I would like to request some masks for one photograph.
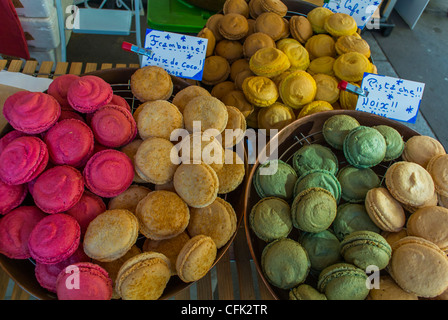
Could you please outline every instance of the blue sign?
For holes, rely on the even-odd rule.
[[[203,70],[208,40],[204,38],[197,37],[180,34],[161,31],[157,30],[147,29],[145,41],[145,48],[151,50],[152,54],[148,56],[143,56],[142,66],[154,65],[164,68],[170,74],[178,77],[202,81]]]
[[[368,92],[367,97],[359,96],[356,108],[357,110],[379,115],[391,119],[411,123],[415,123],[423,95],[425,84],[417,82],[380,75],[375,74],[365,73],[361,88]]]
[[[381,0],[326,0],[323,7],[327,8],[336,13],[338,12],[348,14],[354,18],[359,28],[363,29],[370,20],[373,15],[378,8],[381,3]]]

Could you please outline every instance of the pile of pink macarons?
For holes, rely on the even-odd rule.
[[[106,210],[105,199],[119,195],[133,183],[134,167],[129,157],[116,149],[133,141],[137,134],[137,127],[129,106],[125,99],[114,94],[111,86],[101,78],[94,76],[65,75],[54,79],[46,93],[23,91],[15,93],[4,102],[3,114],[13,129],[0,139],[0,252],[12,259],[33,259],[36,264],[35,271],[36,277],[41,286],[57,294],[59,299],[110,299],[112,295],[111,280],[104,269],[90,261],[82,249],[82,239],[88,225],[95,217]],[[67,285],[67,279],[71,275],[64,270],[69,264],[77,267],[82,290],[72,290]]]

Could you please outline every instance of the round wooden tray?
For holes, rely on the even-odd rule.
[[[339,157],[339,170],[346,165],[342,151],[335,150],[326,143],[321,131],[325,121],[332,116],[338,114],[350,115],[358,120],[360,124],[365,126],[386,125],[390,126],[399,131],[405,141],[419,133],[413,130],[401,123],[382,117],[358,111],[348,110],[337,110],[318,113],[299,119],[286,127],[270,140],[277,139],[278,143],[278,158],[291,165],[292,155],[304,145],[318,143],[331,148],[334,153]],[[257,270],[260,276],[275,299],[281,300],[288,299],[288,290],[283,290],[271,285],[264,276],[260,263],[261,254],[267,243],[259,239],[254,233],[249,225],[248,217],[253,206],[261,199],[258,195],[252,182],[256,171],[260,163],[258,158],[251,170],[245,186],[244,223],[248,245]],[[382,180],[387,169],[393,162],[384,162],[372,168]],[[317,281],[316,276],[310,273],[307,279],[306,283],[313,284]],[[297,241],[298,231],[294,227],[289,237]],[[274,151],[275,146],[270,141],[265,149]],[[265,154],[263,150],[260,154]]]
[[[0,253],[0,265],[6,272],[20,287],[31,295],[41,300],[53,300],[57,299],[56,294],[50,292],[41,286],[36,279],[34,271],[35,266],[32,259],[11,259]],[[130,84],[130,78],[137,68],[119,68],[96,71],[87,74],[97,76],[103,79],[111,85],[115,94],[121,96],[126,99],[134,112],[141,103],[132,95]],[[243,208],[244,202],[243,193],[245,182],[244,181],[237,189],[230,193],[226,194],[223,198],[227,201],[232,204],[237,216],[237,230],[243,219]],[[172,276],[163,294],[160,298],[162,300],[168,299],[194,283],[184,283],[178,276]],[[188,82],[176,77],[172,77],[174,86],[172,98],[177,92],[190,85]],[[235,233],[225,246],[218,249],[217,256],[213,265],[215,265],[229,249],[236,235],[236,231]],[[249,172],[247,156],[245,154],[246,176],[246,180]],[[143,236],[138,238],[137,245],[142,245],[144,240]],[[3,135],[13,129],[10,125],[3,133]],[[147,184],[146,186],[154,191],[154,186]],[[31,202],[29,195],[25,201]],[[107,204],[107,199],[104,199]]]

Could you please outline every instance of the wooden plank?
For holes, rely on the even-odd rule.
[[[15,283],[11,297],[11,300],[28,300],[30,299],[30,295],[16,284]]]
[[[22,73],[30,75],[32,75],[36,72],[37,64],[38,66],[38,61],[35,61],[31,60],[26,62],[24,67],[22,71]]]
[[[54,62],[52,61],[45,61],[41,64],[37,77],[44,78],[49,78],[51,74]]]
[[[0,60],[0,70],[6,69],[5,68],[6,66],[8,61],[6,60]]]
[[[0,300],[4,300],[10,279],[7,273],[1,268],[0,269]]]
[[[211,300],[212,298],[211,274],[211,273],[212,272],[208,272],[204,277],[197,281],[197,299],[200,300]]]
[[[90,73],[88,72],[96,71],[97,69],[97,63],[86,63],[86,65],[84,73]]]
[[[69,70],[69,74],[81,75],[83,64],[84,63],[78,62],[72,62]]]
[[[67,62],[58,62],[56,65],[54,73],[54,77],[52,78],[57,78],[58,76],[63,75],[67,73],[69,63]]]
[[[129,64],[129,68],[140,68],[140,65],[138,64]]]
[[[128,66],[125,64],[116,64],[116,68],[125,68]]]
[[[275,300],[271,293],[270,293],[268,289],[261,278],[258,272],[257,273],[258,284],[260,295],[260,299],[263,300]]]
[[[101,70],[110,69],[114,66],[110,63],[103,63],[101,66]]]
[[[219,300],[234,300],[233,288],[232,275],[230,263],[230,255],[228,250],[222,257],[216,266],[217,274],[218,290]]]
[[[8,71],[13,72],[20,72],[23,63],[22,60],[12,60],[8,68]]]
[[[240,295],[240,300],[255,300],[256,298],[253,279],[252,275],[252,271],[250,263],[250,253],[248,247],[246,238],[246,234],[244,228],[240,227],[237,233],[233,245],[234,243],[235,260],[238,272],[238,279]]]

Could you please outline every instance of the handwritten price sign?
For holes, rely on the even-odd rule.
[[[425,84],[417,82],[379,75],[366,73],[362,82],[361,88],[368,92],[367,98],[360,96],[358,99],[356,110],[362,111],[382,116],[391,119],[411,123],[415,123],[423,95]]]
[[[381,2],[380,0],[326,0],[323,7],[327,8],[334,12],[344,13],[348,14],[354,18],[359,28],[363,29],[369,21],[377,9]]]
[[[183,78],[198,80],[202,80],[203,70],[208,39],[180,34],[147,29],[145,41],[145,48],[153,51],[150,56],[144,56],[142,62],[142,66],[153,65],[159,66],[165,69],[169,74]]]

